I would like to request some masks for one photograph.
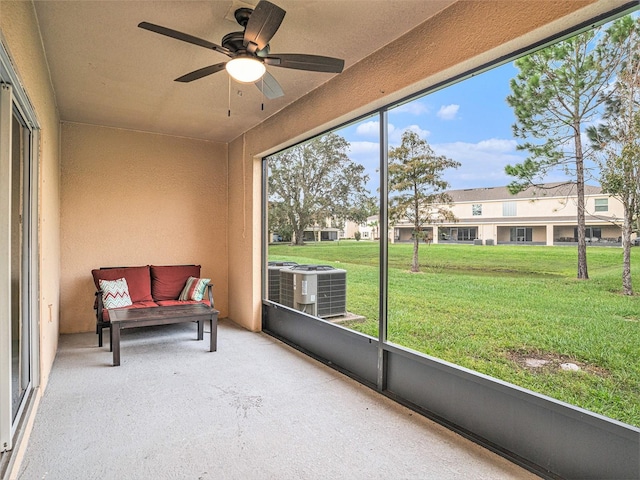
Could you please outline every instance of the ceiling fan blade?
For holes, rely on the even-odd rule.
[[[138,27],[163,35],[189,43],[222,53],[226,55],[230,55],[230,51],[223,47],[203,39],[181,32],[165,27],[147,22],[140,22]]]
[[[217,64],[205,67],[186,74],[180,77],[175,79],[175,81],[184,83],[193,81],[204,77],[218,72],[225,69],[226,62],[222,62]]]
[[[280,97],[284,95],[282,88],[278,82],[269,72],[265,72],[262,78],[254,83],[263,93],[268,99],[274,99]]]
[[[265,48],[280,26],[286,13],[283,9],[265,0],[261,0],[257,5],[251,14],[247,23],[245,30],[243,44],[251,54]]]
[[[285,68],[320,72],[335,73],[342,73],[344,66],[344,60],[336,58],[315,55],[299,54],[277,54],[275,55],[270,55],[264,59],[266,64]]]

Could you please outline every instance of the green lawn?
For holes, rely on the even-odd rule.
[[[474,246],[470,245],[420,245],[421,274],[409,273],[412,245],[392,243],[389,247],[388,339],[392,342],[475,370],[636,426],[640,426],[640,297],[621,296],[621,248],[593,247],[588,249],[589,281],[576,280],[577,256],[575,247]],[[378,244],[373,242],[342,241],[302,246],[274,245],[269,246],[269,259],[326,264],[347,270],[348,286],[347,297],[348,311],[364,316],[367,321],[348,324],[351,329],[377,336],[378,314]],[[633,273],[640,293],[640,248],[632,250]],[[580,371],[566,371],[559,368],[561,363],[574,363],[580,367]],[[527,366],[526,359],[544,360],[548,363],[540,367]]]

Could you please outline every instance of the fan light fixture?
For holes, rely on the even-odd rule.
[[[260,61],[255,58],[248,56],[239,56],[227,62],[225,67],[230,76],[240,83],[254,83],[262,77],[266,71],[265,65]]]

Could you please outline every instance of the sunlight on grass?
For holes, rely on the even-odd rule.
[[[420,246],[421,273],[410,274],[411,244],[391,244],[389,250],[388,337],[390,341],[636,426],[640,425],[640,298],[620,295],[622,250],[618,248],[589,248],[588,253],[590,281],[576,280],[576,249],[569,247],[438,245]],[[328,265],[347,270],[347,306],[349,311],[365,317],[366,321],[347,324],[349,328],[374,336],[378,336],[378,244],[373,242],[340,241],[302,246],[274,245],[269,246],[269,259]],[[552,361],[543,368],[530,368],[518,360],[534,358],[560,359],[580,365],[580,371],[563,371]],[[640,249],[633,249],[634,278],[640,278]]]

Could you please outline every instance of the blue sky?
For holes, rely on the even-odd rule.
[[[412,129],[425,139],[437,154],[446,156],[461,163],[461,168],[445,171],[445,179],[450,183],[450,189],[458,189],[504,186],[515,180],[504,172],[505,166],[522,162],[527,156],[527,151],[518,151],[516,147],[522,140],[513,138],[512,127],[516,120],[512,108],[506,103],[506,97],[511,93],[509,81],[517,75],[518,70],[512,61],[427,95],[389,111],[389,138],[391,146],[399,146],[402,133],[408,129]],[[376,192],[379,182],[377,170],[379,166],[379,125],[377,115],[336,132],[349,140],[351,147],[350,156],[354,161],[363,164],[370,178],[368,185],[372,195]],[[547,182],[563,181],[569,178],[559,169],[540,180]],[[597,169],[591,160],[584,165],[592,170],[593,176],[586,179],[587,184],[597,185]],[[634,11],[633,18],[638,18],[639,13]],[[594,117],[591,122],[596,123],[600,120]],[[608,29],[609,23],[602,30]]]
[[[506,185],[514,179],[504,174],[504,166],[518,163],[526,158],[526,152],[517,151],[516,146],[518,142],[512,135],[512,126],[515,121],[513,111],[506,101],[506,97],[510,93],[509,82],[518,72],[511,62],[435,92],[389,111],[389,137],[392,146],[398,146],[403,132],[410,128],[425,138],[436,153],[456,160],[462,164],[460,168],[447,171],[445,177],[453,189],[474,188]],[[377,116],[338,131],[351,143],[350,157],[355,161],[364,165],[370,177],[369,186],[373,194],[378,185],[377,175],[379,146],[378,139],[379,126]],[[546,178],[552,182],[561,178]]]

